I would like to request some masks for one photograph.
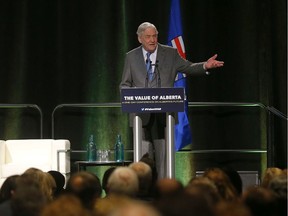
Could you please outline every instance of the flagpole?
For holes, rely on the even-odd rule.
[[[186,55],[184,43],[182,36],[183,35],[182,28],[181,17],[180,4],[180,0],[171,0],[170,17],[169,25],[168,40],[168,45],[169,45],[177,49],[182,58],[186,59]],[[178,121],[176,126],[175,124],[175,150],[177,151],[188,145],[192,143],[192,135],[188,115],[188,104],[189,103],[185,102],[185,108],[184,112],[180,112],[176,115],[178,115]],[[174,83],[174,87],[184,87],[186,91],[186,79],[182,73],[178,73],[177,78]]]

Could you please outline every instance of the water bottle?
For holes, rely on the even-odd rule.
[[[92,135],[90,135],[89,140],[87,146],[87,160],[90,161],[96,161],[96,145],[94,141],[94,136]]]
[[[122,135],[118,134],[116,139],[115,148],[115,161],[120,162],[124,161],[124,147],[123,143],[121,139],[121,136]]]

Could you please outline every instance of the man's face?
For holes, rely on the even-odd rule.
[[[138,38],[138,40],[142,45],[144,49],[148,52],[154,52],[157,46],[158,38],[158,36],[156,30],[153,28],[147,28]]]

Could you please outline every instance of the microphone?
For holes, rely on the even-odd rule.
[[[161,81],[160,72],[158,66],[159,61],[157,59],[154,65],[153,63],[153,66],[155,66],[155,70],[157,75],[157,87],[161,87]]]
[[[149,87],[148,86],[148,72],[146,73],[145,84],[145,88]]]
[[[148,86],[148,80],[149,76],[148,78],[149,74],[147,70],[145,81],[145,88],[149,87]],[[147,58],[145,61],[147,67],[148,61],[149,60],[150,61],[150,65],[149,68],[151,68],[153,66],[152,61]]]

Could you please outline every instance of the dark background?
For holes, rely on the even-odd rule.
[[[0,74],[0,104],[37,104],[43,112],[43,138],[52,138],[51,114],[57,105],[65,103],[104,103],[119,102],[119,84],[121,79],[124,57],[126,52],[139,45],[135,33],[139,24],[145,21],[153,22],[159,30],[159,42],[166,44],[169,21],[170,1],[104,0],[2,0],[0,4]],[[187,58],[193,62],[204,61],[214,54],[218,53],[218,59],[225,61],[225,67],[212,71],[210,76],[191,77],[188,81],[189,87],[188,96],[189,102],[243,102],[260,103],[266,106],[272,106],[287,116],[287,0],[181,0],[183,35]],[[241,148],[266,149],[268,141],[272,138],[274,153],[273,166],[287,167],[287,121],[277,117],[271,123],[265,109],[220,107],[208,108],[190,108],[189,110],[193,135],[193,143],[188,149],[237,149]],[[125,134],[124,139],[128,143],[131,136],[126,122],[127,118],[118,111],[114,115],[96,110],[84,111],[80,109],[76,111],[68,110],[58,115],[58,125],[55,129],[55,138],[68,138],[76,148],[80,148],[89,131],[94,131],[101,142],[113,140],[119,130]],[[0,122],[0,139],[29,138],[39,137],[38,120],[39,115],[32,111],[13,109],[1,109]],[[224,160],[220,154],[210,158],[211,161]],[[274,127],[273,136],[269,136],[270,123]],[[262,157],[255,162],[265,164]],[[229,164],[229,157],[236,158],[231,154],[224,163]],[[59,121],[62,117],[66,123]],[[126,148],[132,148],[130,143]]]

